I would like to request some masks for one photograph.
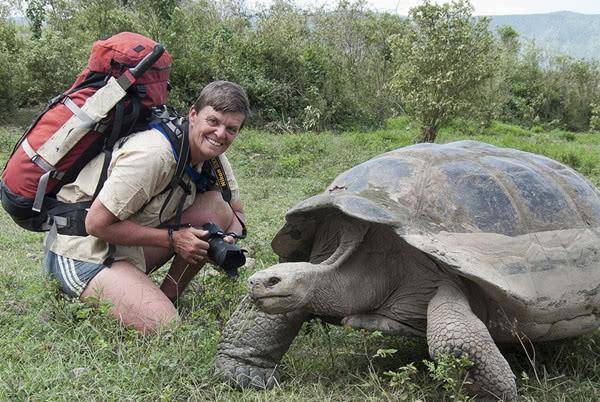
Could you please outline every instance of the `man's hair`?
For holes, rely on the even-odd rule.
[[[239,85],[235,83],[227,81],[214,81],[205,86],[202,90],[199,96],[193,105],[194,109],[198,112],[206,106],[211,106],[215,111],[227,113],[244,113],[244,122],[250,115],[250,107],[248,98],[243,88]]]

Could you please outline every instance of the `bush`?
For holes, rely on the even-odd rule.
[[[0,18],[0,119],[4,119],[14,112],[17,107],[22,104],[24,96],[22,93],[23,87],[21,77],[23,73],[22,63],[20,63],[21,53],[24,46],[17,33],[16,25],[4,18]]]
[[[486,130],[486,134],[490,135],[494,135],[499,137],[504,136],[525,137],[529,137],[533,134],[529,131],[517,126],[503,123],[499,122],[493,122],[490,127]]]
[[[590,131],[600,131],[600,104],[598,104],[592,103],[590,106],[591,110],[591,114],[589,128]]]
[[[577,59],[565,56],[545,57],[541,49],[529,43],[523,50],[519,51],[520,44],[512,45],[511,51],[503,50],[500,71],[502,83],[497,94],[502,98],[499,119],[527,126],[540,125],[546,129],[560,128],[575,131],[595,130],[598,125],[597,112],[594,111],[595,103],[600,97],[600,65],[598,61]]]
[[[7,52],[0,51],[0,119],[3,119],[15,111],[15,98],[17,98],[17,89],[13,81],[12,75],[10,73],[13,66],[11,55]]]
[[[72,37],[64,37],[62,33],[51,28],[45,28],[40,39],[30,41],[28,51],[23,53],[21,62],[24,66],[25,73],[22,79],[26,84],[24,105],[36,105],[47,101],[70,87],[86,64],[91,48],[91,41],[83,43]]]

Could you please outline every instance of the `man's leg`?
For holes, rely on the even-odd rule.
[[[220,192],[216,191],[208,191],[197,195],[193,204],[183,212],[181,222],[188,223],[193,226],[200,227],[204,224],[210,222],[214,223],[225,229],[229,227],[233,219],[233,213],[230,206],[224,201]],[[197,274],[204,264],[199,264],[194,266],[190,265],[179,256],[175,256],[172,264],[160,288],[168,298],[175,301],[183,292],[195,275]],[[143,249],[146,257],[147,272],[150,272],[167,262],[171,257],[168,250],[160,248],[147,248]]]
[[[179,321],[179,317],[176,309],[165,295],[146,275],[132,264],[126,261],[116,261],[111,266],[100,271],[89,283],[81,295],[82,301],[106,300],[112,303],[111,314],[127,327],[132,327],[141,332],[147,334],[155,333],[162,328],[169,326]]]

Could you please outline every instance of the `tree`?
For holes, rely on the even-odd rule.
[[[545,103],[541,111],[541,118],[545,120],[554,120],[559,121],[561,126],[569,130],[578,131],[584,131],[588,129],[592,112],[592,107],[600,98],[600,63],[592,60],[588,61],[564,56],[560,56],[552,58],[550,64],[545,70],[544,75]]]
[[[509,26],[500,26],[497,31],[499,39],[498,58],[498,71],[497,77],[501,83],[496,93],[496,98],[500,100],[498,108],[499,118],[504,121],[529,127],[540,120],[540,111],[546,102],[544,86],[545,77],[541,66],[545,64],[542,52],[531,42],[520,43],[519,35],[515,29]]]
[[[34,38],[38,39],[41,37],[42,27],[44,23],[46,16],[46,12],[45,8],[46,4],[46,0],[31,0],[27,2],[26,16],[30,23],[31,31]]]
[[[434,142],[439,129],[451,119],[475,111],[483,99],[485,85],[493,75],[495,63],[494,40],[488,29],[489,22],[488,18],[476,18],[472,16],[473,9],[468,1],[461,0],[441,5],[433,4],[429,0],[409,11],[407,30],[393,38],[393,58],[396,68],[396,73],[391,85],[398,91],[407,112],[421,122],[423,129],[420,142]]]
[[[22,100],[22,84],[21,80],[23,70],[21,60],[22,53],[26,50],[23,41],[18,32],[15,23],[8,18],[8,12],[2,9],[2,4],[0,4],[0,122],[2,122],[3,118],[11,115]]]
[[[519,35],[517,31],[512,27],[507,25],[503,25],[497,29],[498,34],[500,39],[501,49],[506,53],[516,58],[520,48]]]

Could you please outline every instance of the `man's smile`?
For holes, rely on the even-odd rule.
[[[189,128],[190,150],[193,164],[208,160],[224,153],[228,148],[236,137],[244,121],[245,115],[240,112],[220,112],[215,110],[210,106],[206,106],[199,112],[192,107],[189,113]]]
[[[210,144],[214,146],[219,147],[223,145],[223,143],[219,142],[218,141],[214,139],[209,137],[205,137],[206,141]]]

